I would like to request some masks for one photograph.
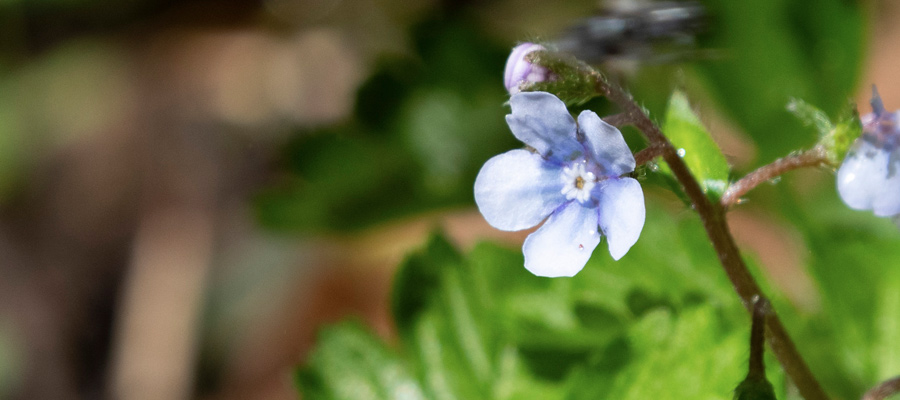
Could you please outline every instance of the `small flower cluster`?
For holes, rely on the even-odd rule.
[[[863,132],[850,149],[837,174],[837,189],[844,202],[851,208],[861,210],[871,210],[877,216],[888,217],[900,214],[900,112],[887,112],[877,91],[873,87],[873,96],[871,102],[873,112],[862,117]]]

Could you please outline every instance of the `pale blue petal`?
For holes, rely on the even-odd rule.
[[[583,149],[576,139],[576,126],[574,118],[570,115],[564,103],[552,94],[544,92],[526,92],[513,95],[510,99],[512,113],[506,116],[507,122],[513,134],[524,143],[536,149],[539,154],[558,163],[571,160],[582,154]]]
[[[620,179],[610,179],[601,183],[599,189],[595,189],[595,196],[599,203],[599,225],[603,233],[608,239],[610,255],[616,260],[624,256],[639,238],[645,221],[645,214],[644,197],[639,183],[634,178],[622,178]]]
[[[839,169],[837,176],[837,188],[842,199],[850,208],[862,210],[872,210],[876,216],[889,216],[900,214],[900,149],[889,152],[873,143],[873,139],[867,140],[864,136],[856,142]]]
[[[523,245],[526,269],[538,276],[550,277],[573,276],[583,268],[599,242],[597,209],[583,207],[580,203],[573,201],[551,215],[542,227],[527,237]]]
[[[607,176],[619,176],[634,171],[635,165],[635,160],[620,131],[604,121],[592,111],[584,110],[578,117],[578,132],[589,155],[605,170],[600,172]]]
[[[477,176],[474,189],[475,199],[480,211],[489,223],[497,229],[512,231],[529,228],[538,224],[566,200],[562,192],[563,184],[559,167],[545,161],[539,155],[520,149],[511,151],[495,156],[486,162]]]

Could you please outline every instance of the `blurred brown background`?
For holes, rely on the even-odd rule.
[[[272,167],[278,149],[297,127],[311,127],[342,120],[351,110],[354,92],[380,53],[409,51],[405,27],[436,6],[436,1],[379,0],[204,0],[49,1],[0,0],[0,355],[0,398],[23,399],[123,398],[136,399],[296,399],[290,372],[311,346],[318,325],[357,314],[383,334],[390,335],[386,303],[392,267],[438,223],[465,248],[477,238],[492,237],[518,242],[526,233],[502,234],[489,228],[472,208],[431,213],[350,235],[305,237],[268,232],[257,225],[250,203],[261,186],[279,178]],[[594,1],[554,2],[503,0],[444,2],[446,7],[468,7],[492,36],[509,42],[551,30],[594,9]],[[896,79],[900,42],[900,29],[892,20],[900,7],[886,5],[875,30],[864,82],[877,82],[888,109],[900,107],[900,80]],[[757,223],[738,224],[736,229],[761,229]],[[868,99],[868,87],[857,97],[863,105]],[[497,85],[502,85],[502,69],[497,69]]]
[[[347,118],[356,89],[379,54],[408,52],[407,26],[439,5],[434,1],[366,0],[281,0],[175,1],[167,0],[10,2],[0,3],[0,398],[29,399],[110,398],[297,398],[289,373],[311,345],[317,325],[353,314],[362,316],[384,333],[389,332],[385,303],[391,268],[444,214],[344,237],[303,237],[268,232],[259,227],[250,204],[260,187],[278,178],[273,165],[277,151],[298,127],[315,127]],[[445,3],[442,7],[473,7],[485,21],[503,16],[484,25],[512,43],[522,21],[542,13],[522,13],[517,1]],[[476,214],[453,212],[448,230],[460,233],[470,225],[484,226]],[[590,9],[592,2],[580,1],[555,13],[557,22]]]

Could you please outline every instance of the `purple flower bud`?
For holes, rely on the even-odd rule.
[[[504,82],[507,89],[511,95],[520,92],[520,85],[524,83],[536,83],[554,79],[553,73],[546,68],[529,62],[526,58],[527,55],[535,51],[546,50],[543,46],[532,43],[522,43],[513,49],[507,61],[504,76]]]
[[[886,112],[881,99],[873,86],[873,97],[871,101],[873,112],[862,117],[863,133],[852,145],[837,174],[837,187],[842,200],[851,208],[861,210],[872,210],[876,216],[886,217],[900,214],[900,112]]]

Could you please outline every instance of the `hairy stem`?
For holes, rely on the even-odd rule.
[[[625,113],[618,113],[620,114],[615,114],[602,118],[604,122],[616,127],[621,127],[632,123],[630,116]]]
[[[734,288],[745,306],[750,311],[754,310],[754,297],[765,297],[742,259],[726,222],[724,209],[720,203],[710,201],[706,196],[673,145],[628,93],[616,85],[610,83],[597,71],[589,68],[586,72],[592,75],[595,79],[598,92],[617,104],[639,130],[643,132],[651,147],[662,147],[661,154],[691,201],[693,207],[698,213],[722,265]],[[827,396],[799,353],[790,337],[784,328],[774,309],[770,309],[766,316],[766,327],[768,343],[787,374],[796,385],[801,395],[807,400],[828,400]]]
[[[764,354],[765,338],[765,320],[770,308],[769,303],[765,298],[757,297],[753,307],[752,317],[750,343],[750,353],[748,373],[748,379],[765,380]]]
[[[900,376],[899,376],[883,382],[874,388],[870,390],[863,396],[862,400],[882,400],[900,392]]]
[[[825,149],[816,146],[815,148],[801,153],[781,158],[752,172],[730,185],[721,198],[720,203],[724,209],[739,202],[740,198],[748,192],[760,184],[768,181],[790,171],[806,167],[816,167],[830,165]]]
[[[643,165],[658,157],[662,155],[664,148],[660,146],[654,146],[652,145],[634,154],[635,162],[637,166]]]

